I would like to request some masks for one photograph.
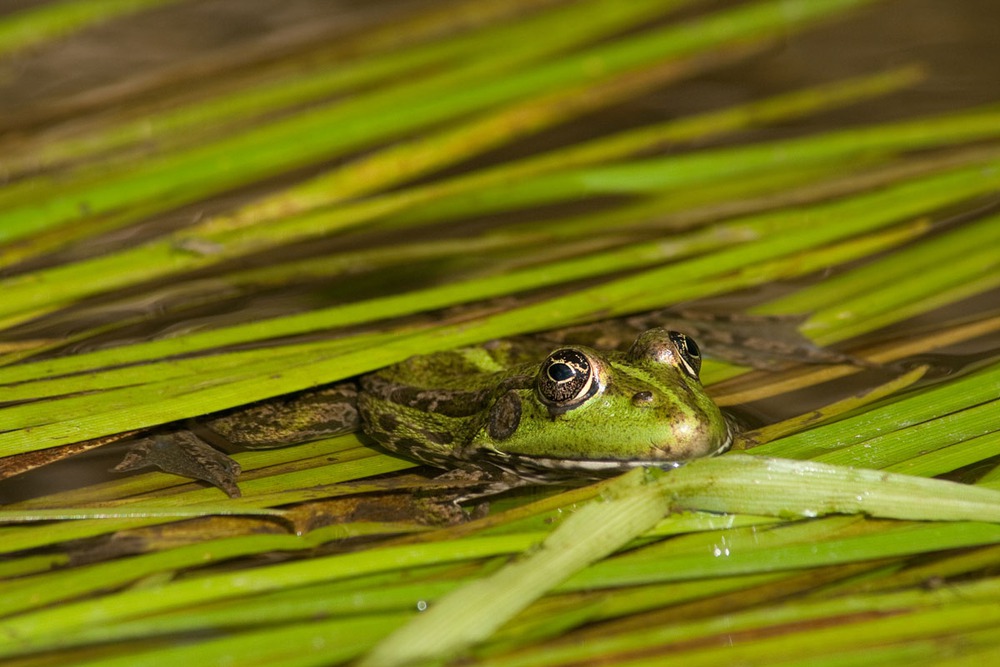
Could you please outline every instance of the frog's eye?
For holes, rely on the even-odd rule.
[[[680,353],[681,360],[688,374],[696,378],[699,376],[702,363],[702,358],[699,347],[693,339],[679,332],[673,331],[669,331],[668,336],[675,345]]]
[[[584,353],[574,349],[562,349],[552,353],[542,364],[537,378],[536,387],[540,400],[551,408],[566,410],[576,407],[595,394],[599,387],[594,365]]]
[[[652,360],[657,363],[667,364],[677,367],[690,377],[697,380],[700,372],[702,360],[699,348],[693,339],[679,332],[660,329],[651,329],[640,334],[627,353],[627,357],[630,361],[639,362],[646,360]]]

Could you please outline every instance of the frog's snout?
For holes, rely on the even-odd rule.
[[[692,424],[688,422],[682,422],[674,425],[671,436],[661,441],[651,443],[649,454],[650,460],[666,460],[679,461],[718,455],[728,450],[732,444],[733,438],[732,432],[727,423],[722,430],[710,428],[703,424]]]

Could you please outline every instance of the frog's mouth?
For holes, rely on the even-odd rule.
[[[691,459],[674,460],[662,459],[587,459],[557,458],[493,452],[483,452],[491,464],[531,482],[543,484],[573,479],[599,479],[640,467],[652,467],[664,469],[678,468]],[[715,450],[704,456],[707,457],[720,455],[728,450],[733,442],[732,430],[728,429],[724,442]]]

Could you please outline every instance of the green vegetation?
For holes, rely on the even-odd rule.
[[[307,46],[216,86],[193,80],[189,94],[130,101],[116,112],[0,138],[0,367],[0,479],[45,466],[134,432],[355,376],[418,354],[761,288],[753,312],[803,315],[802,333],[881,366],[791,367],[766,373],[708,360],[702,378],[723,406],[778,400],[793,405],[787,420],[748,431],[732,453],[667,472],[641,470],[586,487],[535,489],[495,500],[487,515],[456,522],[446,482],[413,474],[414,464],[376,451],[352,435],[276,450],[240,453],[241,499],[163,473],[146,473],[17,499],[0,507],[0,650],[5,665],[211,665],[447,664],[457,656],[494,666],[584,664],[936,665],[996,656],[1000,549],[1000,364],[986,352],[942,374],[927,355],[994,335],[1000,316],[981,303],[1000,286],[1000,216],[982,206],[1000,190],[1000,107],[990,106],[866,125],[838,125],[838,109],[893,94],[922,78],[913,65],[634,127],[614,116],[616,106],[735,63],[789,35],[862,11],[866,0],[757,0],[711,9],[692,0],[462,2],[369,28],[333,47]],[[8,62],[76,29],[156,4],[56,2],[0,18],[0,55]],[[770,138],[763,132],[821,112],[828,130]],[[586,136],[532,146],[535,137],[596,119]],[[209,212],[148,231],[161,215],[195,205]],[[146,228],[139,242],[108,242],[115,232]],[[898,325],[929,313],[904,338]]]

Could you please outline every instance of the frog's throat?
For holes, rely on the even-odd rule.
[[[567,479],[592,476],[598,478],[640,467],[652,467],[664,469],[678,468],[691,459],[672,460],[658,459],[587,459],[553,458],[506,453],[501,455],[495,452],[484,451],[480,453],[494,466],[515,474],[524,479],[540,483],[549,483],[556,479]],[[726,437],[719,447],[701,458],[720,455],[728,450],[732,445],[734,437],[732,427],[727,424]]]

